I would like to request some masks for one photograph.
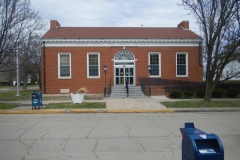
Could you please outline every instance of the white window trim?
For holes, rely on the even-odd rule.
[[[71,53],[58,53],[58,79],[70,79],[71,77]],[[69,55],[70,67],[70,76],[68,77],[61,77],[60,74],[60,55]]]
[[[98,52],[88,52],[87,55],[87,78],[100,78],[100,53]],[[89,55],[98,55],[98,71],[99,75],[97,76],[89,76]]]
[[[176,65],[176,77],[188,77],[188,53],[186,52],[177,52],[176,55],[176,63],[175,61]],[[177,55],[179,54],[185,54],[186,56],[186,75],[177,75]]]
[[[161,77],[161,67],[162,69],[161,64],[161,53],[159,52],[149,52],[148,55],[148,65],[150,65],[150,55],[157,54],[158,54],[159,58],[159,75],[153,75],[155,76],[151,75],[149,76],[153,78],[160,77]]]

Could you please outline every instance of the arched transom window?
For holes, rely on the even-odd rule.
[[[117,52],[115,56],[115,60],[134,60],[134,56],[130,51],[126,50],[122,50],[118,52]]]

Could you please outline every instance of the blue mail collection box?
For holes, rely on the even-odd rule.
[[[224,160],[224,151],[222,143],[218,136],[214,134],[208,134],[194,127],[194,123],[185,123],[185,128],[180,128],[180,130],[182,134],[183,139],[182,140],[182,160]]]
[[[40,106],[42,109],[42,93],[40,92],[34,92],[36,91],[32,92],[32,109],[36,108],[37,106],[40,110]]]

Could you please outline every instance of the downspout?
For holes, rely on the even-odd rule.
[[[45,84],[42,86],[42,90],[43,94],[46,94],[46,80],[45,75],[46,75],[45,58],[46,58],[45,53],[45,41],[43,41],[42,44],[42,55],[43,53],[42,57],[43,69],[43,80],[42,78],[43,83],[41,84]]]

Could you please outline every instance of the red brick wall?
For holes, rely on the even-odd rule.
[[[117,52],[123,49],[122,47],[46,47],[45,50],[45,82],[44,79],[44,71],[43,74],[43,81],[42,79],[43,87],[43,93],[50,94],[59,94],[61,89],[70,89],[70,92],[73,92],[82,87],[86,87],[89,93],[103,93],[103,90],[105,82],[105,77],[103,69],[103,65],[107,65],[106,83],[108,87],[110,83],[110,77],[112,80],[112,84],[114,84],[114,57]],[[165,79],[173,79],[194,81],[201,82],[202,80],[202,67],[199,66],[198,47],[132,47],[126,47],[126,49],[132,52],[137,60],[135,63],[136,81],[136,85],[140,85],[139,78],[148,76],[148,72],[147,68],[148,64],[148,52],[161,52],[161,77]],[[71,53],[71,67],[72,75],[71,79],[58,79],[58,53]],[[87,78],[87,52],[100,52],[100,78]],[[188,52],[188,77],[181,78],[176,76],[176,52]]]
[[[150,86],[150,95],[152,96],[165,95],[166,94],[165,89],[161,86]],[[147,84],[143,89],[144,92],[146,96],[149,96],[149,87]]]

